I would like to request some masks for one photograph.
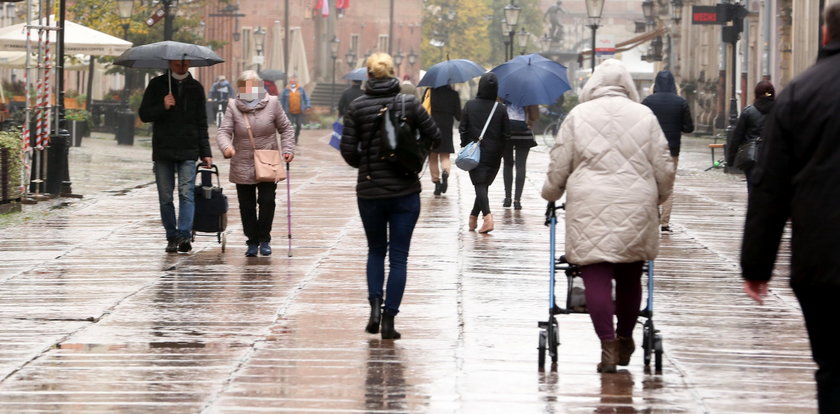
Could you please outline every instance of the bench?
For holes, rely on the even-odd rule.
[[[712,164],[706,171],[713,168],[722,168],[725,164],[725,160],[717,160],[715,156],[715,150],[718,149],[725,150],[725,143],[712,143],[708,145],[708,149],[709,148],[711,152],[711,156]]]

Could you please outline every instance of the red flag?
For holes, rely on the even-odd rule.
[[[348,9],[349,7],[349,0],[336,0],[336,8],[339,9]]]

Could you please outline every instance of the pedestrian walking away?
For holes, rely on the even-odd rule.
[[[161,218],[167,241],[166,252],[189,252],[192,248],[190,242],[195,208],[194,187],[196,160],[200,158],[205,165],[212,166],[212,154],[209,142],[204,87],[188,73],[189,61],[169,61],[168,73],[151,79],[144,93],[139,110],[139,117],[144,123],[152,122],[152,150],[153,168],[159,199]],[[176,175],[179,201],[178,215],[176,215],[173,196]]]
[[[489,72],[481,76],[476,97],[465,104],[459,127],[461,148],[473,141],[479,139],[487,123],[487,127],[479,146],[481,155],[478,166],[469,171],[470,179],[474,187],[476,196],[473,208],[468,219],[468,231],[473,231],[477,228],[478,215],[483,214],[483,222],[479,232],[488,233],[495,228],[488,195],[489,187],[494,181],[500,167],[503,153],[511,134],[509,121],[505,105],[499,103],[494,111],[494,106],[498,100],[498,81],[495,73]]]
[[[503,158],[503,176],[505,196],[502,206],[506,208],[511,207],[512,200],[515,211],[522,209],[521,201],[526,175],[526,163],[531,148],[537,145],[532,129],[533,123],[539,119],[539,108],[536,104],[523,107],[505,102],[511,128],[511,138],[505,147]],[[515,192],[512,193],[514,178],[514,166],[515,168]]]
[[[380,146],[387,137],[380,136],[379,117],[386,104],[393,110],[401,86],[395,75],[393,61],[390,55],[376,52],[367,59],[368,79],[364,94],[352,102],[345,118],[340,147],[342,157],[351,166],[358,169],[356,190],[358,207],[368,243],[366,270],[370,316],[365,331],[374,334],[381,331],[381,339],[399,339],[402,335],[394,328],[394,318],[398,313],[406,283],[407,262],[412,234],[420,213],[420,200],[421,184],[416,173],[410,173],[396,163],[379,156]],[[402,95],[405,99],[405,116],[410,126],[420,133],[420,144],[430,149],[438,145],[440,140],[438,130],[431,118],[413,95]],[[386,253],[389,259],[389,271],[386,288],[385,273],[385,263]]]
[[[674,77],[670,71],[665,70],[657,73],[652,93],[641,102],[650,108],[656,116],[660,126],[668,142],[669,150],[674,162],[674,181],[676,177],[676,170],[678,165],[682,133],[690,133],[694,131],[694,124],[689,105],[686,100],[678,95]],[[660,220],[661,232],[671,232],[670,219],[673,203],[673,188],[670,195],[661,205]]]
[[[745,292],[761,304],[768,290],[782,235],[789,218],[792,224],[790,267],[790,284],[800,304],[816,365],[817,398],[820,414],[840,413],[840,355],[837,344],[837,316],[840,312],[840,262],[836,253],[840,250],[840,167],[840,98],[840,1],[831,1],[825,8],[823,33],[824,45],[815,64],[793,79],[780,93],[762,131],[761,151],[751,181],[754,188],[750,191],[742,246],[741,263]]]
[[[338,104],[338,115],[340,118],[345,116],[351,102],[363,94],[361,87],[362,81],[353,80],[351,86],[342,92]]]
[[[741,112],[736,125],[726,145],[726,154],[725,158],[727,165],[734,166],[743,170],[746,178],[748,193],[753,185],[752,172],[755,160],[747,160],[743,165],[736,165],[737,155],[741,147],[748,144],[756,146],[756,155],[759,151],[766,116],[774,106],[775,90],[771,82],[763,79],[755,86],[755,99],[753,104],[748,106]]]
[[[291,76],[288,85],[284,90],[281,97],[282,106],[290,121],[294,126],[294,138],[295,144],[297,144],[305,114],[311,108],[309,96],[303,87],[299,85],[296,76]]]
[[[441,145],[430,153],[428,162],[431,179],[435,186],[434,195],[440,195],[448,190],[448,180],[451,170],[451,163],[450,154],[454,153],[453,132],[454,120],[461,120],[461,104],[459,95],[449,84],[440,87],[427,89],[426,93],[430,94],[431,115],[440,132],[441,140]]]
[[[579,266],[584,284],[586,304],[596,333],[601,341],[601,361],[596,368],[600,372],[616,372],[616,365],[628,365],[635,346],[632,333],[638,318],[642,295],[641,276],[644,261],[655,259],[659,248],[658,207],[670,194],[674,177],[674,166],[667,141],[653,112],[647,107],[638,103],[639,97],[630,74],[620,60],[608,59],[598,66],[583,88],[579,104],[569,114],[561,126],[556,143],[550,154],[550,163],[542,192],[543,199],[554,202],[566,194],[565,239],[566,257],[568,262]],[[617,326],[613,325],[613,315],[617,316]],[[613,300],[613,279],[615,283],[615,295]]]
[[[276,96],[269,95],[264,91],[263,82],[255,71],[248,70],[242,73],[237,81],[238,96],[232,100],[217,135],[217,143],[225,158],[231,158],[229,180],[236,185],[241,220],[246,239],[246,256],[254,258],[258,254],[265,256],[271,255],[272,251],[270,244],[272,227],[276,205],[275,201],[277,184],[272,182],[258,182],[255,171],[254,150],[277,150],[281,152],[286,163],[290,163],[294,158],[295,151],[294,134],[292,127]],[[281,137],[278,145],[277,132]]]

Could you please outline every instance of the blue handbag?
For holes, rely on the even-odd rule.
[[[482,140],[498,104],[498,102],[494,102],[494,105],[478,139],[469,143],[459,151],[455,161],[456,166],[462,170],[469,171],[477,167],[480,161],[480,141]]]

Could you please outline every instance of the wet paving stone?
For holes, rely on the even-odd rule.
[[[151,412],[192,413],[198,412],[569,413],[615,412],[726,413],[816,413],[813,365],[798,305],[786,281],[788,252],[782,252],[766,305],[758,306],[742,293],[737,260],[747,192],[742,177],[705,169],[710,163],[706,139],[684,139],[672,218],[674,233],[663,234],[661,252],[655,266],[655,321],[664,338],[664,367],[661,374],[645,373],[640,350],[625,370],[603,376],[594,371],[601,351],[587,314],[558,315],[561,342],[556,369],[537,370],[537,321],[545,319],[548,294],[548,228],[543,225],[545,203],[538,195],[548,163],[547,149],[539,145],[531,154],[522,210],[504,209],[501,173],[489,192],[497,229],[485,236],[466,230],[474,193],[467,174],[455,171],[446,195],[433,197],[428,173],[423,174],[422,213],[413,238],[405,297],[396,323],[404,339],[387,342],[364,332],[368,309],[365,279],[366,244],[354,194],[355,173],[328,144],[326,131],[305,131],[289,178],[292,197],[292,249],[289,257],[286,182],[278,186],[272,257],[246,258],[234,187],[227,182],[227,161],[219,159],[222,183],[231,205],[225,252],[214,235],[199,234],[189,254],[165,254],[148,148],[118,147],[110,141],[93,139],[70,151],[74,190],[86,195],[57,210],[39,206],[43,218],[20,220],[0,231],[0,412]],[[558,226],[558,253],[563,247],[562,224]]]

